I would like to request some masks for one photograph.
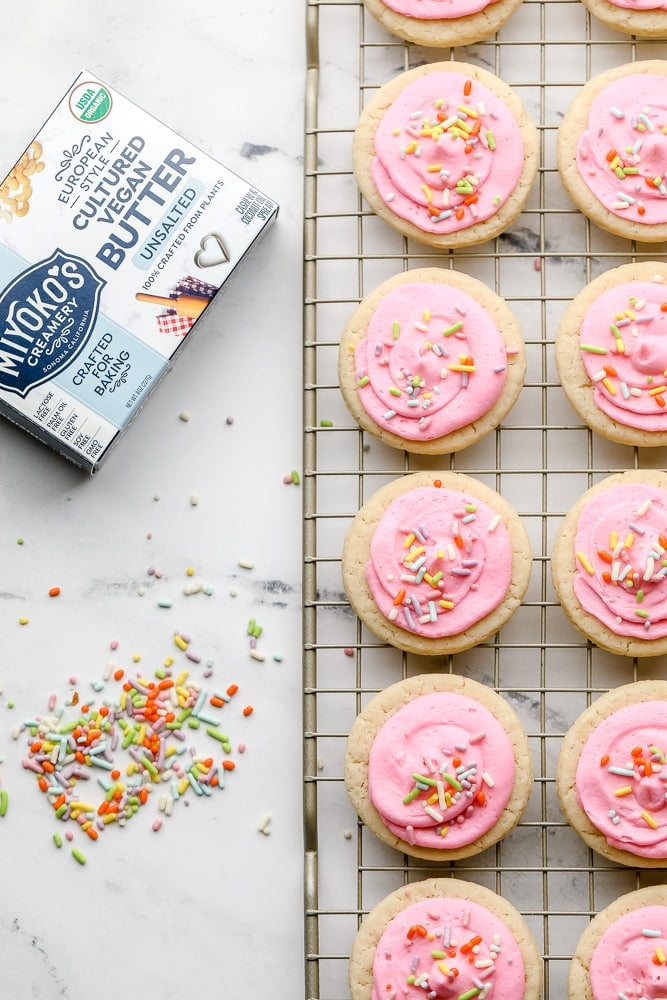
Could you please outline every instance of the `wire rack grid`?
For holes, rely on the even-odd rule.
[[[641,450],[609,443],[585,428],[565,399],[552,359],[555,330],[568,301],[592,278],[611,267],[641,259],[664,259],[664,247],[635,244],[601,232],[578,213],[565,195],[556,169],[555,142],[558,125],[572,98],[592,75],[625,62],[667,56],[667,45],[615,33],[598,24],[579,0],[527,0],[492,40],[462,49],[424,50],[391,37],[369,17],[360,0],[306,0],[307,68],[305,103],[304,254],[303,705],[306,997],[310,1000],[343,1000],[348,997],[348,958],[359,923],[374,904],[399,885],[435,875],[455,875],[487,886],[509,899],[526,918],[544,958],[544,1000],[564,998],[571,954],[590,917],[623,892],[664,879],[664,872],[625,870],[594,855],[563,820],[555,793],[555,767],[562,735],[597,694],[632,680],[667,675],[664,660],[633,660],[608,654],[586,642],[567,621],[555,597],[549,574],[550,551],[561,519],[580,493],[609,473],[630,468],[665,467],[664,449]],[[521,823],[500,844],[467,861],[428,867],[383,845],[361,825],[347,799],[342,777],[346,737],[357,713],[376,692],[408,675],[437,670],[460,673],[492,686],[514,706],[528,733],[535,764],[535,788]],[[410,456],[368,438],[347,414],[338,389],[337,358],[341,329],[359,301],[379,283],[397,272],[427,265],[456,268],[485,282],[506,300],[521,323],[529,368],[520,397],[500,428],[469,449],[437,460]],[[406,472],[450,468],[476,477],[499,491],[519,512],[530,537],[534,560],[530,587],[520,608],[500,634],[468,652],[437,658],[408,656],[377,641],[353,615],[342,588],[340,562],[344,536],[358,507],[379,487]],[[359,111],[378,86],[415,65],[447,59],[481,64],[513,86],[539,129],[539,172],[527,208],[508,232],[482,246],[454,252],[431,252],[394,233],[370,212],[357,191],[351,168],[351,142]]]

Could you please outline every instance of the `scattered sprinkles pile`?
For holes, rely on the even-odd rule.
[[[255,711],[252,703],[237,707],[238,684],[214,682],[214,662],[198,653],[189,634],[175,630],[171,640],[175,648],[152,673],[139,667],[141,654],[131,654],[132,669],[127,669],[116,656],[101,676],[88,681],[94,697],[83,698],[78,679],[73,673],[68,679],[70,694],[64,700],[54,693],[48,697],[46,714],[22,719],[11,731],[13,740],[28,736],[21,767],[32,776],[52,809],[54,819],[65,826],[52,833],[52,842],[59,850],[68,842],[73,860],[82,866],[87,864],[86,855],[74,841],[84,835],[96,843],[109,826],[124,827],[136,814],[152,811],[151,830],[159,832],[165,819],[196,798],[209,798],[221,791],[237,765],[234,755],[246,752],[246,742],[232,739],[231,726],[249,719]],[[253,617],[247,622],[248,658],[263,663],[267,657],[258,644],[264,628]],[[213,596],[213,587],[197,578],[196,570],[189,565],[181,594]],[[146,570],[146,581],[136,588],[139,598],[164,574],[152,564]],[[0,820],[8,814],[9,796],[0,775]],[[271,831],[271,814],[264,814],[256,829],[268,838]],[[169,595],[157,597],[156,608],[171,609],[174,603]],[[255,569],[253,560],[241,557],[236,564],[243,571]],[[48,590],[49,599],[61,598],[61,587],[55,583]],[[120,648],[117,638],[108,643],[113,654]],[[25,614],[18,619],[19,626],[28,625],[30,620]],[[273,662],[283,662],[282,652],[272,653]],[[299,484],[299,472],[293,471],[290,481]],[[14,703],[6,700],[4,707],[14,709]],[[229,597],[237,597],[237,591],[230,588]],[[24,546],[24,538],[17,538],[17,545]]]
[[[123,826],[152,801],[159,815],[151,823],[155,832],[181,803],[188,804],[191,796],[210,797],[225,787],[226,779],[236,768],[229,726],[224,717],[239,689],[237,684],[206,686],[190,674],[190,667],[177,665],[174,656],[168,656],[150,677],[141,673],[131,677],[123,667],[109,667],[103,684],[93,683],[93,690],[105,689],[104,699],[81,704],[76,689],[66,705],[59,705],[56,695],[49,697],[48,714],[26,719],[14,732],[15,738],[27,733],[27,748],[22,767],[32,773],[58,821],[76,826],[95,842],[109,826]],[[191,650],[191,637],[176,631],[172,641],[187,662],[199,663],[202,658]],[[253,705],[246,705],[229,720],[247,719],[253,712]],[[77,847],[71,854],[82,865],[87,859]],[[0,793],[0,816],[7,807],[7,796]],[[58,848],[64,840],[58,832],[52,838]],[[210,677],[213,671],[209,662],[202,674]],[[64,837],[71,842],[73,834],[69,828]],[[242,754],[246,745],[241,743],[236,748]],[[112,682],[116,685],[112,694],[107,687]]]

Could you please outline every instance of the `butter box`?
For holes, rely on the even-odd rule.
[[[82,72],[0,186],[0,413],[91,473],[96,471],[190,338],[212,300],[279,213],[275,201],[86,71]]]

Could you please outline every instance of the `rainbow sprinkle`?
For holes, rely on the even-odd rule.
[[[171,655],[150,676],[139,673],[131,678],[123,667],[111,668],[100,687],[107,695],[100,701],[81,703],[79,692],[75,689],[66,705],[59,706],[55,695],[50,696],[47,715],[26,719],[15,735],[27,733],[27,751],[22,762],[24,770],[31,772],[59,822],[76,824],[93,842],[111,825],[122,827],[154,799],[161,815],[170,816],[177,804],[191,794],[204,798],[225,787],[226,775],[236,768],[231,739],[220,713],[239,690],[236,684],[208,689],[192,676],[186,663],[199,662],[201,657],[188,656],[191,637],[176,632],[172,640],[186,662],[178,667]],[[253,619],[247,628],[252,637],[262,632]],[[246,718],[253,713],[250,705],[239,714]],[[63,839],[54,834],[54,843],[60,847]],[[158,830],[163,822],[156,819],[152,829]],[[73,851],[73,856],[81,865],[86,862]],[[0,790],[0,816],[3,800]]]

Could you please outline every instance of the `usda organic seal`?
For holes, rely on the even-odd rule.
[[[69,102],[70,111],[77,120],[87,124],[101,121],[107,117],[111,110],[112,102],[110,91],[104,86],[95,81],[88,81],[77,84],[70,93]]]

